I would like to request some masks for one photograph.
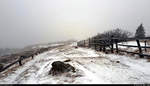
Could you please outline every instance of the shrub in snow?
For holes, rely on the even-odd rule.
[[[60,61],[56,61],[52,63],[52,67],[50,71],[49,70],[49,74],[56,75],[62,73],[69,72],[70,71],[75,72],[75,68],[69,64],[65,64],[65,63]]]

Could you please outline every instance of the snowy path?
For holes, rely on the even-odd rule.
[[[75,49],[72,45],[68,45],[68,46],[59,47],[51,50],[47,52],[41,54],[37,56],[32,60],[31,60],[26,63],[21,67],[20,67],[15,71],[11,72],[8,76],[1,78],[0,79],[0,84],[68,84],[66,83],[75,84],[106,84],[119,83],[124,84],[122,83],[128,84],[132,84],[136,83],[137,84],[150,83],[150,68],[149,70],[150,64],[146,60],[142,59],[137,59],[130,57],[115,55],[112,54],[106,55],[104,53],[96,52],[94,50],[82,48]],[[68,72],[70,73],[65,73],[59,76],[54,76],[48,75],[48,73],[51,67],[51,63],[54,61],[63,61],[67,59],[69,59],[68,58],[72,60],[69,62],[67,62],[76,68],[76,72],[74,73]],[[120,63],[116,63],[116,61],[120,61]]]

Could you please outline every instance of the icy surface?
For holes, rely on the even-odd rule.
[[[125,84],[141,84],[150,83],[150,63],[146,61],[148,60],[142,59],[136,59],[132,57],[123,56],[111,54],[106,54],[89,49],[85,48],[75,48],[73,47],[77,45],[74,42],[73,44],[56,48],[49,51],[41,54],[37,56],[32,60],[29,61],[22,66],[17,69],[18,70],[9,73],[9,75],[2,78],[0,78],[0,84],[120,84],[118,83]],[[51,68],[51,63],[55,61],[63,61],[67,59],[71,59],[71,61],[67,62],[76,68],[76,72],[74,73],[71,72],[62,74],[63,75],[55,76],[48,75],[48,73]],[[119,63],[115,62],[119,60]]]

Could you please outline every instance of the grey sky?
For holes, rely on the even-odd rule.
[[[70,39],[72,38],[79,39],[83,39],[96,34],[96,33],[100,33],[104,31],[117,28],[126,29],[133,32],[134,33],[136,28],[137,28],[140,23],[143,23],[146,31],[147,31],[147,35],[150,31],[150,0],[0,0],[0,47],[12,47],[10,48],[17,47],[21,47],[32,44],[40,43],[57,41]]]

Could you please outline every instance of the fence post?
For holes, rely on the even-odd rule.
[[[111,39],[111,52],[112,54],[114,49],[113,46],[113,36]]]
[[[79,42],[77,42],[77,46],[79,46]]]
[[[91,47],[90,44],[90,37],[89,40],[89,49]]]
[[[34,55],[32,55],[32,60],[34,57]]]
[[[103,52],[107,51],[106,50],[105,44],[103,47]]]
[[[19,61],[19,65],[22,66],[22,62],[20,61],[24,58],[21,56],[20,55]]]
[[[147,41],[146,40],[144,41],[145,45],[145,52],[147,52],[146,46],[148,44],[146,43]]]
[[[102,51],[102,46],[100,45],[99,51]]]
[[[103,45],[102,49],[103,47],[103,52],[107,51],[106,50],[106,40],[101,41],[103,42],[103,43],[102,47]]]
[[[144,58],[143,57],[142,53],[143,54],[142,52],[142,48],[141,48],[139,40],[135,40],[137,41],[137,43],[139,50],[139,54],[140,58]]]
[[[118,39],[115,39],[116,47],[116,52],[118,53],[119,52],[118,47]]]
[[[94,47],[96,51],[96,42],[94,37],[93,41],[94,39]]]
[[[84,48],[85,46],[85,39],[84,41]]]
[[[97,47],[95,43],[95,49],[96,51],[96,47]]]

